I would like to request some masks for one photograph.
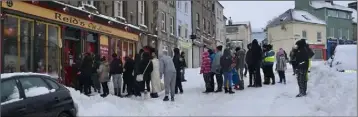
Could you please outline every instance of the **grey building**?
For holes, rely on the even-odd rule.
[[[147,20],[149,25],[148,26],[149,32],[154,34],[147,40],[150,40],[152,44],[156,44],[158,51],[163,53],[167,55],[173,55],[173,51],[172,50],[177,47],[176,28],[176,2],[174,1],[167,1],[164,0],[160,1],[147,1],[148,11],[148,16]]]
[[[200,65],[200,59],[201,54],[204,50],[204,47],[214,48],[215,44],[215,31],[216,27],[215,26],[216,22],[215,11],[215,1],[205,0],[193,0],[191,4],[192,6],[192,31],[193,35],[196,35],[196,40],[194,41],[193,50],[194,55],[198,55],[198,57],[194,57],[193,64],[194,67],[199,67]]]

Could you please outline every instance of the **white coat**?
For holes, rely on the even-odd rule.
[[[160,71],[159,68],[160,70],[159,66],[160,68],[159,60],[156,58],[154,58],[150,61],[152,61],[153,67],[153,71],[151,73],[151,79],[152,93],[157,93],[163,90],[163,85],[162,87],[163,83],[161,83],[160,75]]]

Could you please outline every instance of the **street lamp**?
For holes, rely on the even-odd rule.
[[[192,33],[194,34],[190,35],[190,39],[192,40],[192,68],[194,68],[194,47],[195,43],[194,42],[197,37],[196,34]]]

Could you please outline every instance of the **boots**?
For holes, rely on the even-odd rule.
[[[152,98],[158,98],[159,97],[157,93],[151,93],[150,96]]]
[[[233,94],[236,93],[232,91],[232,88],[229,88],[228,92],[229,94]]]
[[[172,95],[171,100],[172,101],[174,101],[174,97]]]
[[[169,97],[167,96],[165,96],[163,100],[164,101],[169,101]]]
[[[225,93],[228,93],[229,92],[227,88],[224,88]]]

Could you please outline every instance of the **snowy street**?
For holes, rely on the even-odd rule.
[[[290,115],[297,116],[314,116],[318,115],[325,116],[353,116],[357,115],[357,111],[356,101],[357,97],[356,90],[356,73],[343,73],[330,69],[321,62],[313,62],[308,83],[308,96],[301,98],[295,97],[298,92],[297,80],[292,74],[292,68],[289,67],[286,74],[287,84],[265,85],[261,88],[246,88],[242,91],[234,91],[237,93],[230,95],[231,94],[218,93],[204,94],[204,82],[202,77],[199,73],[199,69],[187,69],[185,78],[189,81],[183,83],[184,94],[177,94],[175,102],[163,102],[164,93],[160,93],[160,97],[156,99],[149,98],[144,100],[136,98],[120,98],[110,95],[104,99],[98,95],[88,97],[81,94],[77,91],[70,89],[73,98],[78,107],[78,115],[81,116],[174,116],[251,116],[286,116]],[[248,84],[248,78],[244,78],[246,87]],[[276,72],[276,81],[279,80]],[[109,87],[112,87],[111,82]]]

